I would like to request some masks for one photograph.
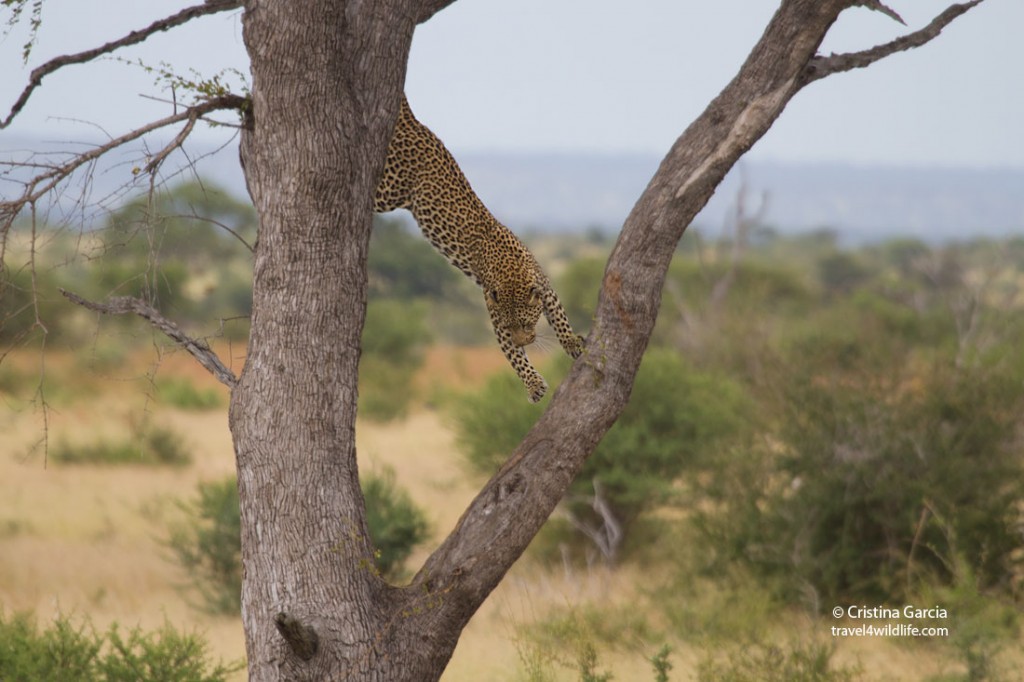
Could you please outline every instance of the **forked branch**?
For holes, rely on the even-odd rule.
[[[806,84],[835,73],[866,67],[875,62],[896,53],[922,46],[939,35],[945,27],[958,17],[983,1],[973,0],[969,2],[950,6],[923,28],[884,44],[865,50],[853,53],[835,54],[826,57],[818,56],[811,60],[805,72]]]
[[[68,65],[85,63],[123,47],[143,42],[153,34],[171,29],[197,17],[241,7],[241,0],[208,0],[204,3],[187,8],[177,13],[154,22],[145,28],[133,31],[118,39],[92,49],[73,54],[58,56],[31,71],[29,82],[13,105],[7,116],[0,123],[0,129],[8,127],[13,120],[23,108],[36,88],[40,86],[44,77]]]
[[[90,310],[104,314],[136,314],[149,322],[155,327],[187,350],[196,360],[222,383],[232,389],[237,383],[237,378],[204,341],[190,337],[175,324],[146,302],[138,298],[126,296],[109,298],[104,304],[87,300],[74,293],[61,288],[60,292],[67,299]]]

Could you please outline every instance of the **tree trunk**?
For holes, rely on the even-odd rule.
[[[261,220],[255,259],[252,327],[247,364],[232,395],[230,422],[236,448],[242,516],[244,578],[243,615],[251,680],[433,680],[441,675],[467,622],[525,549],[625,404],[655,321],[665,274],[679,238],[734,163],[766,132],[792,96],[832,64],[814,53],[840,11],[857,4],[877,5],[874,0],[785,0],[737,76],[678,139],[628,218],[606,268],[595,321],[585,352],[554,396],[547,411],[406,588],[390,587],[375,573],[355,458],[356,380],[366,299],[366,266],[373,193],[398,107],[413,28],[451,0],[383,0],[376,2],[248,0],[243,33],[252,62],[253,104],[241,144],[248,187]]]
[[[247,362],[231,400],[230,423],[236,450],[242,516],[244,583],[242,598],[250,680],[414,679],[393,669],[408,659],[400,649],[380,651],[380,634],[392,612],[392,589],[375,574],[357,471],[354,440],[360,338],[365,314],[368,241],[372,224],[372,197],[400,100],[415,17],[402,2],[352,3],[324,0],[300,2],[248,2],[244,17],[244,38],[251,60],[253,85],[251,117],[242,138],[241,153],[249,190],[261,220],[255,256],[252,325]]]

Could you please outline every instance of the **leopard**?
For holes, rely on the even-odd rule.
[[[531,252],[514,233],[494,217],[475,192],[453,156],[440,139],[414,116],[407,99],[403,95],[396,124],[389,143],[384,168],[374,196],[374,212],[382,213],[404,208],[410,212],[429,243],[453,265],[481,287],[487,311],[500,349],[526,388],[530,402],[537,403],[545,394],[549,386],[529,360],[524,347],[536,341],[536,326],[543,312],[565,353],[576,360],[584,351],[584,338],[574,332],[566,313],[548,278]]]

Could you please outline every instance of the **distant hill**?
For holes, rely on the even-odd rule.
[[[825,227],[836,230],[846,242],[874,241],[895,234],[918,237],[929,242],[1024,233],[1024,169],[1002,169],[908,168],[830,164],[790,164],[743,161],[726,179],[694,223],[703,231],[715,233],[731,220],[741,186],[746,185],[746,214],[757,214],[764,198],[763,223],[785,233],[809,231]],[[634,156],[540,156],[465,155],[460,162],[473,185],[495,214],[513,226],[560,230],[594,226],[610,230],[619,228],[657,167],[659,158]]]
[[[705,233],[717,233],[730,219],[741,185],[745,184],[747,213],[757,213],[762,197],[768,199],[762,223],[784,233],[833,228],[845,242],[874,241],[895,234],[937,242],[981,236],[1024,235],[1024,169],[911,168],[833,164],[772,163],[744,160],[727,178],[694,224]],[[655,156],[560,154],[463,154],[455,153],[474,188],[496,216],[517,231],[577,231],[594,228],[611,233],[619,228],[661,160]],[[246,194],[235,142],[199,163],[198,174],[239,195]],[[122,153],[92,174],[90,196],[112,209],[120,195],[116,189],[131,179],[132,162]],[[0,136],[0,162],[22,157],[20,150],[61,147],[36,140]],[[17,172],[0,179],[0,194],[6,197],[18,193]],[[208,156],[217,148],[196,143],[188,146],[190,159]],[[168,172],[185,164],[184,155],[174,154],[163,167]],[[66,197],[78,197],[78,192],[67,192]],[[137,178],[140,191],[147,184]]]

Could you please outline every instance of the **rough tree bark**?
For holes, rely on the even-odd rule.
[[[355,458],[356,380],[366,303],[367,259],[373,194],[397,111],[414,27],[454,0],[249,0],[244,3],[244,39],[252,62],[252,100],[247,105],[241,152],[248,187],[261,222],[255,255],[252,330],[245,369],[237,380],[225,369],[221,380],[233,388],[229,420],[236,450],[243,533],[243,616],[251,680],[432,680],[440,677],[465,625],[540,529],[593,449],[624,407],[655,322],[665,275],[679,238],[735,162],[767,131],[793,96],[807,84],[834,73],[868,65],[895,52],[923,45],[980,0],[952,6],[925,28],[885,45],[849,55],[818,55],[819,44],[841,11],[860,5],[900,18],[878,0],[784,0],[739,72],[674,144],[626,221],[605,271],[595,321],[584,353],[554,395],[545,413],[498,473],[486,485],[407,587],[389,586],[374,570]],[[236,7],[235,0],[210,1],[96,50],[54,60],[33,72],[32,82],[0,127],[6,127],[44,76],[66,63],[80,63],[193,16]],[[101,312],[139,314],[177,339],[210,368],[222,367],[208,347],[194,342],[144,302],[122,299],[98,304],[77,300]],[[0,245],[18,211],[35,202],[53,178],[44,174],[17,200],[0,202]],[[206,110],[198,109],[166,121],[192,121]],[[238,106],[236,100],[210,101],[208,109]]]
[[[393,123],[416,18],[412,2],[249,2],[243,18],[244,39],[251,58],[252,90],[251,116],[240,145],[247,184],[260,218],[260,236],[255,255],[252,326],[246,366],[232,395],[230,421],[237,456],[245,575],[242,599],[250,674],[253,680],[412,679],[394,667],[424,658],[418,637],[406,643],[382,641],[388,618],[398,618],[396,592],[374,573],[355,458],[356,379],[366,301],[367,257],[374,191]]]

